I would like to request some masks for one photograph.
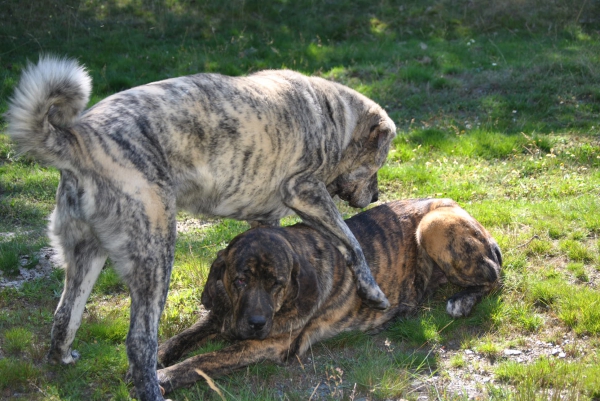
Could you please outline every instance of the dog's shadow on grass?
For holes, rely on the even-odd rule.
[[[446,311],[446,299],[458,291],[459,287],[447,285],[423,304],[420,310],[414,316],[402,317],[391,323],[384,333],[393,341],[402,342],[417,348],[430,349],[438,344],[448,349],[455,349],[468,348],[474,341],[484,336],[494,329],[498,317],[501,312],[502,306],[501,293],[495,292],[487,296],[478,304],[474,308],[469,316],[462,318],[452,318]]]

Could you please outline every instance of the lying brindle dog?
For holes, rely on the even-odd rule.
[[[219,255],[212,265],[202,297],[203,305],[211,311],[205,318],[159,346],[158,358],[165,368],[158,371],[159,382],[166,392],[191,384],[200,379],[197,368],[210,376],[223,374],[259,361],[285,362],[290,356],[303,354],[311,344],[345,331],[356,330],[366,331],[380,328],[393,318],[413,313],[425,296],[447,281],[465,288],[447,301],[447,312],[454,317],[466,316],[481,299],[499,284],[502,257],[498,245],[485,228],[451,199],[424,199],[391,202],[361,213],[346,221],[362,248],[375,279],[391,303],[391,307],[383,312],[365,307],[357,293],[350,270],[346,266],[342,255],[326,236],[303,224],[282,228],[256,228],[239,235]],[[231,345],[219,351],[198,355],[171,366],[173,362],[208,338],[220,337],[232,341]]]

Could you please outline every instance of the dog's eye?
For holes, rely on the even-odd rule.
[[[234,284],[238,287],[240,288],[245,286],[246,284],[246,279],[242,277],[241,277],[234,279]]]
[[[279,283],[275,283],[271,288],[271,292],[272,294],[276,294],[277,292],[283,288],[283,285]]]

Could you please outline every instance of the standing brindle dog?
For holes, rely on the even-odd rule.
[[[330,240],[334,240],[352,271],[361,296],[374,308],[385,308],[390,305],[371,275],[360,246],[335,207],[332,196],[338,195],[355,207],[364,207],[377,197],[376,172],[384,163],[396,126],[381,107],[355,91],[335,83],[289,71],[267,71],[236,78],[212,74],[201,74],[151,83],[110,96],[84,112],[91,90],[91,79],[76,61],[43,56],[38,64],[27,66],[7,112],[8,132],[21,150],[60,170],[61,177],[49,230],[54,244],[65,261],[65,287],[55,314],[49,357],[50,362],[73,363],[79,355],[70,349],[88,297],[108,256],[131,291],[131,319],[126,344],[134,384],[140,400],[162,400],[156,376],[157,328],[168,290],[176,236],[176,209],[269,224],[293,212]]]
[[[448,299],[446,311],[453,317],[467,316],[480,299],[499,284],[502,259],[498,245],[483,226],[450,199],[429,199],[391,202],[362,213],[346,221],[361,245],[374,276],[391,303],[391,307],[384,311],[370,309],[362,304],[342,256],[326,237],[304,224],[283,228],[257,228],[240,234],[220,253],[212,265],[202,297],[203,305],[211,311],[204,319],[159,346],[159,361],[165,366],[169,366],[187,352],[208,338],[221,337],[234,343],[219,351],[198,355],[158,371],[159,382],[167,392],[179,387],[189,385],[200,379],[197,369],[212,377],[264,360],[283,362],[296,355],[302,355],[311,344],[345,331],[379,329],[393,318],[413,313],[424,297],[446,281],[467,288]]]

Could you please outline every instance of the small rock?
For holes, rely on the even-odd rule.
[[[504,355],[510,356],[517,355],[521,355],[523,351],[511,349],[505,349],[504,351]]]
[[[559,358],[564,358],[566,357],[566,353],[564,352],[560,352],[558,355]]]
[[[465,354],[470,355],[474,354],[474,351],[473,351],[469,349],[468,349],[464,351]]]

